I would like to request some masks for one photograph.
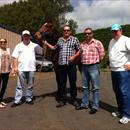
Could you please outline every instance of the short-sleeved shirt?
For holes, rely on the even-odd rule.
[[[9,73],[10,71],[10,49],[8,48],[5,50],[0,49],[0,73]]]
[[[55,44],[55,49],[58,49],[59,53],[59,57],[58,61],[59,65],[70,65],[75,63],[73,63],[68,61],[71,56],[72,56],[79,50],[80,46],[79,41],[76,37],[72,36],[70,36],[66,41],[63,37],[59,38],[59,39],[56,45]]]
[[[86,41],[82,42],[80,46],[81,56],[81,60],[82,64],[86,64],[88,65],[98,63],[104,58],[105,52],[103,45],[100,41],[93,38],[89,43],[86,43]]]
[[[42,49],[39,45],[34,43],[30,41],[31,42],[27,45],[26,45],[22,42],[16,45],[16,46],[12,54],[12,57],[18,59],[18,70],[21,71],[35,71],[36,69],[35,62],[36,64],[35,53],[41,54],[43,53]]]

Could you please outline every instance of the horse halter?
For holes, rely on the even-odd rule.
[[[44,23],[40,29],[39,28],[39,32],[38,30],[34,35],[36,38],[37,39],[39,40],[46,36],[46,35],[51,34],[54,28],[54,26],[52,22],[50,22],[46,23],[48,22]]]

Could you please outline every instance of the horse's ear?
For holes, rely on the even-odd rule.
[[[44,26],[48,25],[47,24],[47,23],[48,22],[44,23]]]

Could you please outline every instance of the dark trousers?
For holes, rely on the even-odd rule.
[[[67,91],[66,82],[67,84],[67,77],[68,75],[70,86],[70,95],[72,100],[75,100],[77,95],[77,91],[76,82],[77,77],[76,72],[77,72],[76,69],[76,65],[60,65],[59,67],[60,81],[60,97],[59,97],[61,101],[66,101]]]
[[[9,77],[9,73],[1,73],[0,76],[0,85],[1,89],[0,94],[0,103],[3,99],[3,98],[7,85]]]

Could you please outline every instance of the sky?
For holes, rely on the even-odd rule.
[[[110,27],[112,24],[117,23],[122,24],[120,25],[130,24],[130,4],[130,0],[70,0],[73,6],[74,6],[74,10],[73,12],[66,15],[67,20],[68,19],[72,19],[76,21],[78,25],[77,33],[82,32],[86,27],[90,27],[94,29],[94,30],[97,29]]]
[[[97,29],[110,27],[112,24],[117,23],[122,24],[120,25],[130,24],[130,4],[130,0],[70,0],[71,3],[74,8],[74,11],[71,13],[67,13],[66,15],[66,19],[72,19],[77,22],[78,26],[77,33],[83,32],[83,31],[86,27],[90,27],[94,29],[94,30]],[[19,1],[17,0],[0,0],[0,4],[9,3],[15,1]]]
[[[11,3],[15,1],[20,1],[18,0],[0,0],[0,5]]]

